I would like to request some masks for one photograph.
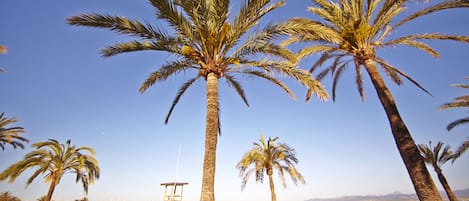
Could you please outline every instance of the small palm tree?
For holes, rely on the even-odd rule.
[[[450,151],[450,146],[446,146],[443,148],[443,142],[438,142],[436,146],[432,148],[432,142],[430,141],[428,145],[422,144],[418,145],[420,152],[426,163],[432,165],[434,170],[437,174],[438,178],[444,189],[450,201],[457,201],[457,198],[454,193],[451,189],[444,175],[443,176],[442,166],[447,162],[455,159],[453,154],[451,150]]]
[[[465,95],[463,96],[462,96],[455,98],[453,102],[446,103],[440,106],[440,109],[443,110],[455,108],[469,108],[469,95]],[[453,129],[455,127],[464,124],[469,123],[469,117],[465,117],[454,121],[449,124],[448,123],[447,130],[449,131]],[[469,89],[469,85],[463,84],[455,84],[452,86],[466,89]],[[469,76],[464,79],[469,80]]]
[[[402,18],[400,16],[405,10],[404,4],[405,0],[401,1],[391,0],[365,0],[346,1],[312,0],[317,7],[309,7],[309,11],[318,16],[320,20],[301,18],[293,18],[284,22],[290,29],[291,37],[285,41],[284,45],[300,42],[312,42],[312,45],[301,50],[298,54],[302,57],[317,53],[323,54],[310,70],[312,72],[316,70],[326,61],[331,60],[331,65],[319,72],[316,78],[320,80],[330,73],[333,77],[332,96],[334,101],[336,97],[336,88],[339,80],[346,69],[352,68],[355,73],[355,79],[358,91],[362,99],[365,100],[363,71],[368,75],[387,115],[395,142],[411,179],[420,201],[440,201],[441,197],[426,167],[415,142],[400,115],[396,103],[381,74],[382,71],[393,82],[401,86],[405,78],[427,93],[429,92],[408,75],[378,56],[377,50],[386,47],[394,47],[398,45],[410,46],[428,53],[433,56],[438,57],[438,52],[421,40],[449,40],[465,42],[469,42],[469,37],[432,33],[407,35],[394,38],[390,37],[390,33],[397,30],[403,25],[423,16],[447,9],[469,7],[468,0],[454,0],[442,1],[434,5],[429,6]]]
[[[72,173],[76,174],[76,182],[82,182],[85,193],[88,193],[88,185],[93,183],[97,179],[99,178],[99,170],[98,163],[94,156],[96,152],[92,148],[84,146],[85,147],[78,147],[71,145],[71,141],[69,140],[64,144],[60,144],[57,140],[49,139],[48,141],[35,143],[31,146],[37,150],[35,150],[25,155],[24,159],[11,165],[0,174],[0,182],[7,179],[10,183],[14,182],[24,171],[36,168],[32,176],[27,181],[26,186],[32,183],[37,176],[41,174],[45,174],[45,182],[50,184],[48,192],[45,198],[45,201],[51,201],[52,196],[55,188],[59,183],[64,174],[68,173]],[[82,153],[84,152],[88,152],[90,154]]]
[[[255,174],[257,182],[263,182],[264,174],[268,175],[272,201],[276,201],[276,196],[273,178],[273,171],[277,170],[282,181],[283,186],[286,187],[286,182],[284,176],[287,172],[296,185],[298,181],[304,184],[305,180],[295,167],[298,162],[294,149],[283,143],[276,143],[279,137],[270,138],[266,141],[263,135],[260,135],[259,143],[255,141],[253,148],[244,154],[241,160],[237,165],[237,167],[240,171],[240,176],[242,176],[243,180],[241,188],[244,189],[249,178],[253,174]],[[247,170],[251,165],[255,166],[251,169]]]
[[[220,80],[224,79],[228,85],[233,88],[245,104],[249,106],[246,96],[237,76],[242,75],[266,80],[278,86],[294,98],[293,93],[285,84],[275,77],[273,73],[280,73],[300,82],[307,87],[307,101],[314,92],[321,99],[327,99],[327,94],[320,83],[311,77],[310,73],[297,67],[295,55],[287,49],[271,42],[285,32],[279,25],[268,25],[264,27],[257,27],[262,17],[285,4],[284,0],[274,3],[270,0],[246,0],[240,1],[240,9],[237,15],[230,17],[230,0],[149,0],[156,12],[157,20],[163,20],[169,24],[170,33],[165,31],[160,27],[136,20],[118,16],[105,15],[93,13],[70,17],[66,20],[70,25],[102,28],[137,38],[131,41],[108,46],[102,50],[102,55],[108,57],[124,53],[143,51],[160,51],[168,53],[173,56],[174,60],[168,62],[155,71],[144,81],[139,90],[142,93],[155,84],[180,74],[190,72],[193,77],[187,80],[178,91],[166,116],[165,124],[182,96],[198,80],[205,81],[206,111],[205,148],[200,201],[211,201],[215,200],[214,191],[217,140],[220,130],[218,89]]]
[[[3,151],[4,150],[6,144],[10,144],[14,148],[16,149],[18,147],[22,149],[24,149],[24,147],[23,143],[28,143],[29,141],[25,138],[19,135],[26,132],[23,127],[6,127],[10,124],[14,123],[18,121],[16,118],[6,118],[2,112],[0,115],[0,147]]]
[[[2,192],[4,193],[0,193],[0,201],[20,201],[22,200],[17,197],[13,195],[9,192]]]

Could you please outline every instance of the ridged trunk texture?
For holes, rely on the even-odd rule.
[[[377,94],[389,121],[394,139],[398,149],[412,182],[417,195],[420,201],[443,201],[426,167],[423,159],[419,151],[417,146],[400,115],[394,99],[379,73],[375,63],[371,60],[366,60],[365,67],[370,77]]]
[[[272,174],[272,170],[270,170],[269,172],[268,170],[269,183],[271,194],[271,201],[276,201],[277,199],[276,200],[276,195],[275,191],[273,178]]]
[[[205,145],[204,159],[203,166],[203,173],[201,194],[200,201],[215,201],[214,190],[215,173],[216,159],[216,153],[218,133],[219,128],[218,95],[218,77],[213,73],[209,73],[207,77],[206,84],[206,95],[207,101],[206,122]]]

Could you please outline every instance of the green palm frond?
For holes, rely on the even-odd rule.
[[[164,81],[171,76],[178,73],[183,72],[189,69],[195,68],[194,65],[195,65],[192,60],[184,59],[186,60],[178,60],[171,62],[168,63],[164,65],[150,75],[141,86],[139,90],[141,94],[142,93],[145,92],[149,87],[153,85],[158,81]]]
[[[403,19],[394,25],[393,27],[396,28],[402,25],[419,17],[427,15],[438,11],[455,8],[460,8],[469,7],[469,2],[466,0],[447,0],[434,5],[420,10],[414,13]]]
[[[282,28],[290,35],[295,35],[304,40],[308,41],[321,40],[336,44],[342,43],[342,38],[333,27],[329,26],[317,21],[301,18],[291,18],[282,24]]]
[[[238,94],[242,99],[245,104],[249,107],[249,104],[247,100],[246,95],[241,85],[233,76],[227,75],[225,77],[228,83],[228,85],[233,87]]]
[[[4,113],[0,113],[0,148],[5,151],[5,145],[10,144],[14,149],[19,148],[24,149],[24,147],[23,143],[27,143],[30,141],[29,140],[21,136],[22,134],[26,132],[24,128],[22,127],[17,126],[11,127],[6,127],[12,124],[18,122],[18,118],[8,118],[4,116]]]
[[[336,92],[338,84],[339,81],[341,76],[346,69],[347,68],[347,64],[345,63],[337,67],[337,70],[332,71],[334,72],[334,73],[332,89],[332,98],[334,102],[336,99]],[[359,88],[363,88],[361,87],[359,86]],[[334,68],[336,68],[335,66]]]
[[[176,30],[178,34],[184,36],[188,39],[193,43],[196,43],[196,37],[193,33],[193,28],[190,22],[184,16],[182,12],[178,11],[176,3],[172,0],[150,0],[151,5],[155,8],[156,12],[157,19],[162,19],[168,22],[169,25]],[[192,9],[200,8],[201,7],[196,7]]]
[[[298,60],[299,60],[304,57],[312,55],[317,53],[324,52],[329,52],[337,50],[337,48],[333,46],[325,45],[318,45],[316,46],[309,46],[302,49],[301,49],[297,55],[298,55]]]
[[[396,84],[400,85],[401,83],[400,78],[395,77],[396,75],[397,74],[405,78],[410,81],[410,82],[429,95],[432,96],[432,94],[416,81],[407,74],[395,67],[391,65],[382,59],[381,58],[377,58],[374,60],[384,68],[386,72],[388,72],[390,76],[389,76]]]
[[[293,99],[295,99],[295,96],[293,92],[282,82],[275,78],[271,76],[267,73],[262,72],[253,70],[243,70],[238,72],[240,73],[257,77],[262,78],[273,83],[281,88]]]
[[[132,41],[121,43],[106,47],[101,50],[101,53],[103,57],[108,57],[123,53],[126,53],[140,51],[149,50],[164,51],[169,53],[178,54],[182,54],[180,48],[178,48],[178,42],[175,41],[177,40],[169,41],[161,41],[157,42],[145,41],[139,41],[133,40],[135,41]]]
[[[144,24],[136,20],[121,17],[95,13],[91,13],[89,14],[84,14],[77,16],[71,17],[67,19],[67,23],[71,25],[78,26],[84,26],[100,28],[105,28],[118,33],[128,35],[135,36],[139,37],[143,39],[153,39],[165,41],[170,37],[160,29],[149,24]]]
[[[172,113],[172,112],[182,96],[191,85],[200,78],[200,75],[195,77],[191,79],[190,79],[184,83],[178,91],[178,92],[175,98],[174,98],[169,111],[168,112],[165,119],[165,124],[167,124]]]

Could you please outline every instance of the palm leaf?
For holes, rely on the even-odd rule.
[[[190,79],[184,83],[178,91],[178,92],[175,98],[174,98],[169,111],[168,112],[165,119],[165,124],[167,124],[172,113],[172,112],[182,96],[185,92],[196,80],[200,78],[200,75],[194,78]]]
[[[462,8],[469,7],[469,2],[466,0],[447,0],[449,1],[444,1],[440,3],[434,5],[420,10],[405,18],[400,21],[394,25],[394,29],[406,23],[415,19],[416,18],[430,14],[439,11],[454,8]]]
[[[247,106],[249,107],[249,104],[247,100],[246,96],[242,87],[238,81],[233,77],[229,75],[226,75],[225,77],[229,85],[233,87],[246,105]]]
[[[158,81],[163,81],[167,79],[169,77],[182,71],[189,70],[187,69],[193,68],[192,66],[193,64],[191,60],[176,60],[161,67],[156,71],[152,73],[151,74],[140,87],[139,92],[142,93],[146,91],[149,87],[153,85]]]
[[[77,16],[71,17],[67,19],[67,23],[71,25],[78,26],[86,26],[100,28],[105,28],[118,33],[134,36],[140,37],[143,39],[153,39],[165,41],[169,37],[161,30],[148,24],[144,24],[136,20],[124,18],[123,17],[107,15],[95,13],[91,13],[89,14],[84,14]]]

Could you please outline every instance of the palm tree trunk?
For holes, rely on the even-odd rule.
[[[207,77],[206,84],[206,95],[207,101],[206,122],[205,145],[204,161],[203,166],[203,173],[201,194],[200,201],[215,201],[214,190],[215,171],[216,161],[216,153],[217,141],[219,126],[218,99],[218,80],[217,76],[213,73],[209,73]]]
[[[56,186],[56,180],[54,179],[52,179],[49,189],[47,194],[46,199],[45,201],[50,201],[52,200],[52,196]]]
[[[436,169],[435,167],[435,170],[437,173],[438,178],[444,189],[448,197],[449,201],[458,201],[458,199],[454,193],[451,189],[446,179],[443,174],[441,169],[440,168]]]
[[[272,169],[269,173],[268,171],[269,182],[271,194],[271,201],[276,201],[276,195],[275,191],[273,178],[272,175]]]
[[[365,67],[371,79],[380,101],[387,115],[395,142],[405,165],[412,182],[417,195],[420,201],[443,201],[428,171],[416,145],[412,137],[400,115],[396,104],[393,97],[385,84],[378,71],[375,63],[370,59],[365,62]]]

